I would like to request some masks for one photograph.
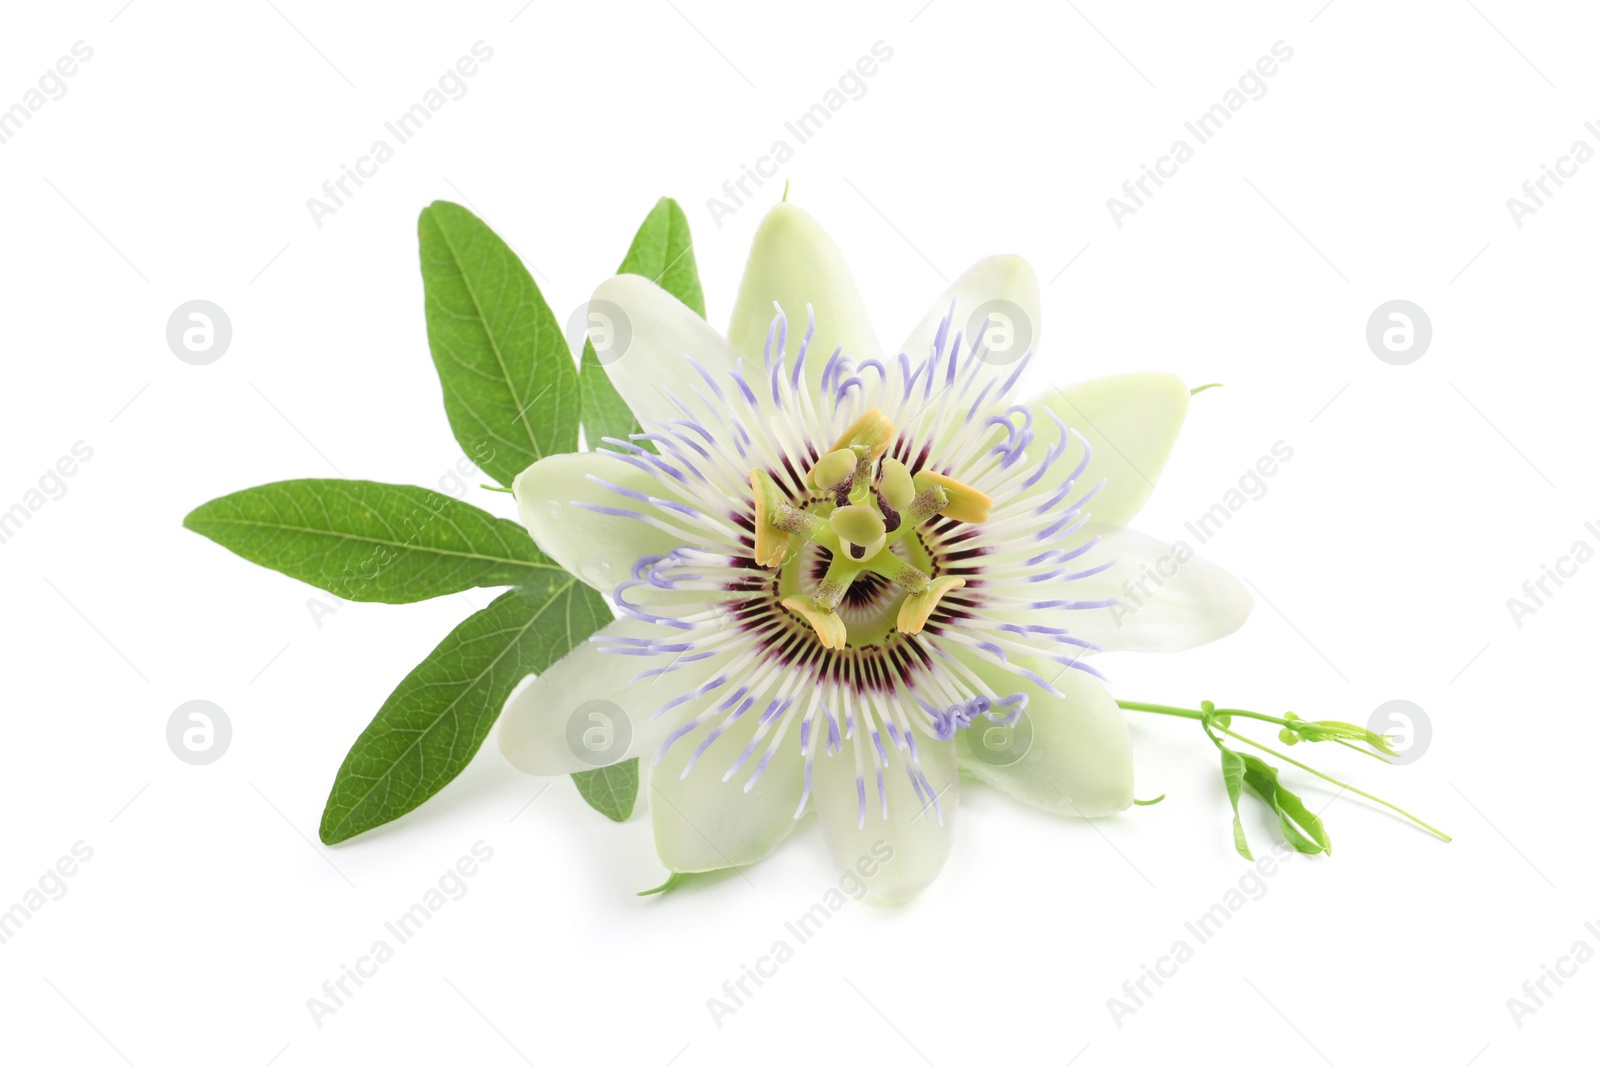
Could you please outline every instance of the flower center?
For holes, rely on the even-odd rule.
[[[937,516],[973,524],[988,521],[991,498],[952,478],[924,470],[913,475],[901,460],[884,457],[896,428],[880,409],[872,408],[854,422],[808,472],[807,483],[818,492],[815,501],[798,508],[763,469],[749,474],[755,505],[755,561],[761,567],[779,569],[781,605],[810,624],[824,647],[839,650],[851,643],[850,608],[897,591],[901,594],[892,629],[905,634],[919,634],[945,595],[967,584],[964,578],[949,575],[930,577],[926,550],[912,532]],[[807,592],[801,590],[801,551],[808,542],[828,552],[826,567]],[[856,633],[857,639],[875,640],[890,632],[890,626],[867,627],[870,633]]]

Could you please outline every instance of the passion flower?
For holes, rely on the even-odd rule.
[[[534,462],[514,483],[520,516],[544,553],[611,599],[619,618],[513,695],[502,718],[500,748],[515,766],[537,775],[572,774],[595,764],[569,744],[569,713],[602,700],[627,719],[613,759],[641,758],[658,855],[674,873],[744,866],[770,853],[810,808],[843,869],[886,841],[894,851],[869,880],[869,899],[903,901],[934,879],[950,852],[962,770],[1028,803],[1063,814],[1106,816],[1132,803],[1133,766],[1125,721],[1088,657],[1098,650],[1182,650],[1233,632],[1249,614],[1250,598],[1231,576],[1195,558],[1171,570],[1172,548],[1124,528],[1151,492],[1187,410],[1189,389],[1167,374],[1131,374],[1017,399],[1038,335],[1040,297],[1032,268],[1013,255],[984,258],[952,284],[897,351],[882,353],[838,249],[811,218],[785,202],[758,229],[726,340],[649,279],[621,274],[600,285],[591,304],[623,315],[631,341],[605,367],[644,432]]]

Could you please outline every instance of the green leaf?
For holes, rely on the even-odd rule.
[[[1308,809],[1302,799],[1280,783],[1277,769],[1254,755],[1243,755],[1246,766],[1244,781],[1247,787],[1277,813],[1286,841],[1303,854],[1331,853],[1331,841],[1320,818]]]
[[[1246,768],[1245,757],[1223,746],[1219,742],[1218,746],[1221,756],[1223,779],[1233,811],[1233,833],[1236,850],[1244,858],[1253,861],[1254,857],[1250,851],[1240,817],[1239,805]]]
[[[614,764],[572,774],[572,779],[583,799],[594,809],[615,822],[624,822],[632,815],[639,787],[638,757],[634,757]]]
[[[569,579],[565,572],[540,552],[521,525],[495,517],[475,507],[424,488],[356,480],[302,479],[268,484],[236,492],[201,505],[184,518],[184,525],[249,560],[353,601],[409,603],[477,587],[520,585],[546,590]]]
[[[701,317],[705,317],[704,299],[698,276],[687,217],[675,200],[663,197],[659,200],[641,225],[618,271],[647,277],[675,297]]]
[[[687,218],[679,205],[670,198],[661,198],[643,222],[618,270],[619,274],[637,274],[651,279],[703,318],[705,310]],[[589,448],[595,448],[603,437],[625,438],[640,429],[633,415],[611,383],[590,342],[585,342],[580,371],[583,422]]]
[[[418,224],[429,343],[443,389],[446,413],[458,443],[493,479],[508,487],[520,472],[542,456],[576,451],[581,402],[577,371],[568,344],[532,278],[517,256],[486,224],[460,205],[438,200],[422,212]]]
[[[477,752],[514,687],[528,674],[546,669],[575,643],[611,619],[601,596],[570,577],[555,590],[510,590],[460,624],[396,687],[367,728],[359,736],[338,771],[323,814],[319,836],[331,845],[393,820],[417,807],[456,777]]]

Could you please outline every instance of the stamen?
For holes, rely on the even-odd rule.
[[[932,485],[917,494],[901,518],[902,524],[898,530],[911,530],[941,512],[948,506],[950,499],[949,493],[940,486]]]
[[[776,567],[781,565],[789,553],[791,535],[774,524],[773,520],[784,503],[783,495],[771,478],[761,471],[755,470],[750,473],[750,483],[754,495],[755,511],[754,550],[756,563],[762,567]]]
[[[892,552],[881,552],[866,565],[872,572],[890,580],[901,586],[913,594],[919,594],[927,588],[929,580],[922,571]]]
[[[869,448],[871,461],[875,461],[882,456],[893,439],[895,428],[893,423],[880,409],[873,407],[863,414],[842,434],[830,452],[848,448],[852,445],[862,445]]]
[[[913,480],[916,487],[924,491],[934,486],[944,489],[949,495],[949,501],[941,511],[945,517],[968,523],[982,523],[988,521],[992,500],[989,496],[953,478],[930,471],[924,470],[915,475]]]
[[[812,626],[825,648],[840,650],[846,647],[847,633],[845,624],[841,617],[832,611],[824,611],[814,606],[811,600],[805,596],[795,595],[784,598],[781,602],[782,606],[804,617]]]
[[[946,593],[966,586],[966,579],[947,575],[931,581],[923,592],[907,596],[900,607],[897,618],[897,628],[900,632],[913,635],[921,633],[925,624]]]

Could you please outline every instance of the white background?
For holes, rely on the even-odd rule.
[[[541,1063],[1161,1063],[1208,1054],[1296,1064],[1569,1062],[1589,1057],[1600,963],[1586,965],[1518,1028],[1505,1002],[1600,920],[1589,816],[1597,736],[1591,667],[1600,564],[1584,567],[1518,628],[1505,601],[1593,532],[1594,248],[1600,164],[1585,167],[1519,229],[1505,203],[1600,118],[1594,15],[1582,5],[1346,0],[1241,4],[845,3],[774,8],[706,1],[342,5],[104,0],[9,9],[0,41],[0,107],[11,105],[79,39],[94,55],[0,152],[6,345],[0,511],[18,502],[78,440],[94,455],[0,552],[7,643],[0,909],[18,901],[80,839],[94,855],[0,952],[1,1046],[8,1061],[98,1064]],[[1295,455],[1202,551],[1253,583],[1257,613],[1235,637],[1183,656],[1105,659],[1119,696],[1354,719],[1397,697],[1425,708],[1434,740],[1415,763],[1390,769],[1339,750],[1311,756],[1456,834],[1448,846],[1351,796],[1293,777],[1331,827],[1335,857],[1294,860],[1119,1027],[1106,1006],[1241,877],[1213,753],[1193,724],[1134,718],[1138,794],[1169,799],[1095,825],[1044,816],[977,786],[964,791],[955,856],[931,890],[900,911],[850,904],[720,1028],[705,1005],[836,880],[813,822],[763,865],[658,899],[632,895],[661,880],[644,818],[616,827],[587,810],[570,784],[521,777],[488,745],[461,779],[411,817],[333,850],[315,843],[321,804],[344,752],[396,681],[489,592],[407,607],[346,604],[316,625],[304,586],[246,563],[179,526],[187,509],[226,492],[275,479],[336,475],[437,486],[458,460],[426,348],[414,219],[436,197],[469,203],[519,250],[563,319],[615,265],[656,197],[676,196],[690,216],[711,319],[724,325],[752,230],[784,179],[845,249],[886,344],[895,344],[949,279],[983,253],[1021,252],[1046,282],[1041,371],[1057,382],[1146,367],[1227,386],[1196,397],[1180,447],[1140,527],[1174,539],[1280,439]],[[320,229],[305,204],[480,39],[495,50],[467,88]],[[1280,39],[1294,57],[1139,213],[1114,226],[1105,204]],[[881,39],[894,56],[749,205],[717,226],[705,204]],[[480,839],[494,856],[429,926],[319,1028],[306,1004]],[[1395,297],[1416,301],[1433,320],[1433,346],[1409,367],[1380,363],[1363,339],[1371,310]],[[221,304],[233,321],[233,346],[212,366],[182,364],[164,342],[168,314],[195,297]],[[220,762],[193,768],[167,750],[167,716],[196,697],[224,707],[235,736]],[[1273,831],[1255,806],[1245,824],[1262,852]],[[472,489],[467,499],[505,515],[509,499]]]

